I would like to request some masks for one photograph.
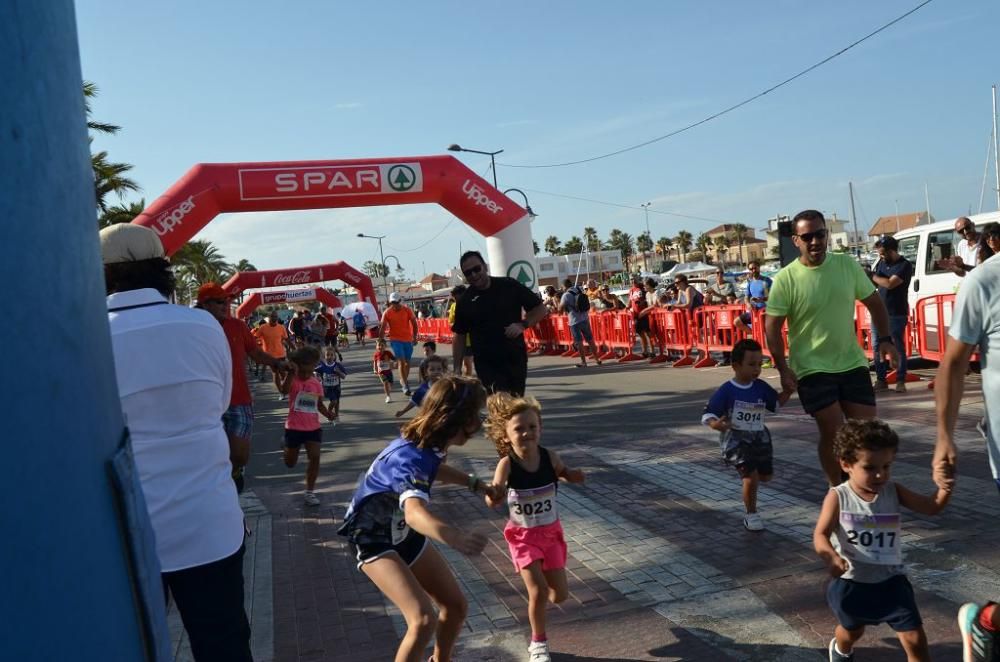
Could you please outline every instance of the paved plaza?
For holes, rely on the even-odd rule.
[[[548,633],[554,660],[741,660],[766,662],[824,660],[835,622],[823,599],[827,574],[812,550],[811,534],[826,487],[815,454],[815,427],[794,398],[769,423],[775,445],[775,479],[761,488],[759,506],[767,528],[759,534],[744,530],[738,478],[719,458],[717,434],[699,424],[703,405],[715,388],[732,375],[729,368],[692,369],[630,363],[575,369],[568,358],[532,357],[528,388],[543,404],[543,445],[557,449],[569,465],[585,469],[586,484],[560,486],[560,511],[567,538],[570,599],[550,610]],[[339,425],[324,424],[324,453],[318,488],[322,506],[310,508],[302,504],[304,466],[286,470],[280,458],[285,406],[270,383],[255,384],[257,419],[244,503],[253,532],[246,561],[248,610],[254,631],[254,651],[257,661],[391,660],[403,626],[400,616],[356,567],[342,538],[335,533],[359,474],[394,435],[399,421],[392,416],[405,400],[396,387],[393,404],[385,405],[377,379],[367,372],[371,347],[344,352],[350,376],[344,383]],[[961,659],[955,613],[962,602],[1000,596],[1000,556],[994,553],[1000,533],[1000,499],[988,475],[983,444],[973,426],[983,412],[978,375],[969,375],[959,426],[960,481],[949,507],[937,518],[904,513],[904,548],[935,661]],[[440,545],[469,599],[469,615],[456,660],[524,660],[529,633],[525,588],[511,567],[502,533],[505,517],[462,488],[442,487],[434,490],[433,507],[446,519],[488,535],[490,543],[483,555],[469,558]],[[911,384],[909,393],[879,395],[880,415],[896,427],[903,441],[893,472],[895,479],[916,490],[931,492],[930,465],[936,417],[927,381]],[[491,443],[481,435],[450,454],[450,464],[490,477],[497,459]],[[857,649],[859,661],[905,659],[890,628],[871,628]],[[179,660],[188,656],[176,617],[172,617]],[[777,372],[767,369],[762,376],[777,386]],[[932,368],[914,372],[930,378]]]

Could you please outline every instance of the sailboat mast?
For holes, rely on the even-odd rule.
[[[856,256],[860,256],[861,248],[861,242],[858,230],[855,208],[853,189],[853,183],[849,181],[849,193],[850,199],[851,215],[854,231],[855,252]]]
[[[1000,138],[997,131],[997,89],[995,83],[992,87],[993,115],[994,166],[995,176],[995,188],[998,212],[1000,210]]]

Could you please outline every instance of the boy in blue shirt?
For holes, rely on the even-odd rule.
[[[720,443],[723,457],[727,464],[734,465],[742,480],[742,493],[746,511],[743,524],[750,531],[764,530],[763,522],[757,510],[757,494],[759,482],[768,482],[773,474],[773,452],[770,434],[764,423],[764,411],[776,412],[778,405],[787,402],[791,392],[777,393],[771,386],[759,378],[762,361],[762,349],[759,343],[751,339],[743,339],[734,345],[731,354],[734,377],[720,387],[710,399],[703,413],[702,422],[720,433]]]
[[[324,351],[324,358],[317,367],[315,371],[322,384],[324,396],[330,403],[334,415],[332,421],[339,421],[339,409],[341,394],[341,381],[348,375],[342,363],[342,358],[333,346],[327,346]]]

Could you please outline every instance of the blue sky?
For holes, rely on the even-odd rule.
[[[652,202],[650,224],[654,239],[686,229],[695,235],[725,221],[762,228],[770,216],[812,207],[849,217],[847,181],[854,181],[862,229],[886,214],[924,210],[924,183],[929,187],[931,211],[939,220],[978,210],[991,123],[990,85],[1000,81],[995,47],[1000,5],[996,0],[936,0],[891,28],[785,87],[726,116],[654,145],[591,163],[560,168],[513,168],[583,159],[649,140],[713,114],[803,70],[919,4],[919,0],[598,2],[593,0],[489,3],[451,2],[199,2],[141,3],[115,0],[79,0],[77,10],[83,75],[100,87],[94,118],[123,126],[119,135],[94,141],[114,159],[131,163],[147,202],[159,196],[195,163],[406,156],[443,153],[451,142],[478,150],[506,150],[498,158],[499,187],[524,189],[537,215],[532,232],[540,245],[552,233],[564,240],[593,225],[604,238],[615,227],[636,236],[646,228],[641,203]],[[460,247],[485,249],[485,239],[435,205],[221,215],[197,236],[212,240],[231,261],[246,257],[262,269],[343,260],[358,266],[378,255],[376,242],[355,238],[357,231],[386,235],[386,253],[396,255],[411,277],[454,266]],[[489,157],[462,153],[462,160],[489,180]],[[996,209],[995,196],[987,190],[983,211]],[[630,209],[561,197],[575,197],[635,207]]]

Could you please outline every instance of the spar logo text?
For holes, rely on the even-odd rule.
[[[172,231],[195,207],[193,200],[193,196],[191,196],[176,208],[170,212],[166,212],[158,216],[154,223],[153,228],[159,236],[163,236]]]
[[[502,212],[503,208],[487,196],[485,192],[476,184],[467,179],[463,185],[462,189],[469,199],[473,201],[478,206],[485,206],[488,210],[494,214]]]

